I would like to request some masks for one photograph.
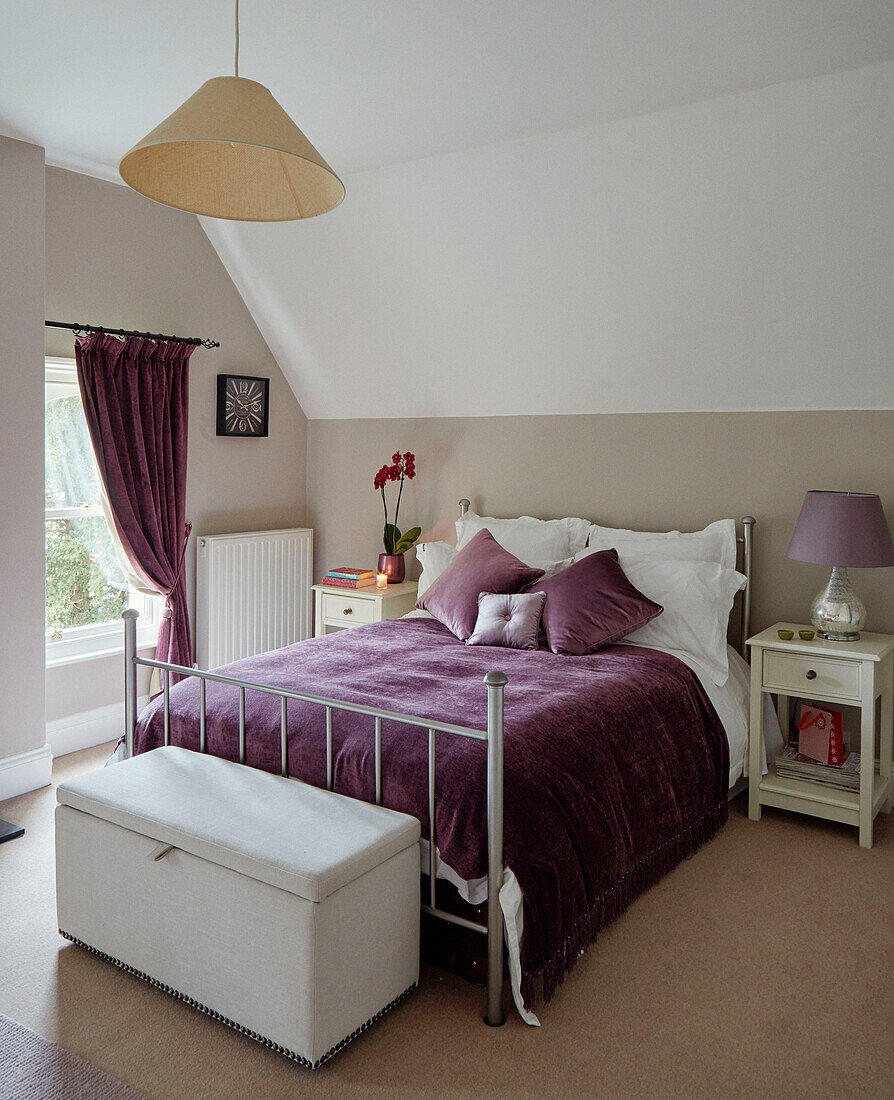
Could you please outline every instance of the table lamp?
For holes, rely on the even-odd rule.
[[[857,641],[865,621],[865,605],[850,585],[847,568],[881,567],[894,566],[894,545],[879,496],[874,494],[827,491],[807,491],[787,552],[790,559],[833,566],[827,586],[815,597],[811,607],[811,622],[820,637],[837,641]]]

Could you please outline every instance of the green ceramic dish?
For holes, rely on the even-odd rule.
[[[778,629],[777,632],[778,635],[781,640],[792,640],[794,635],[794,631],[785,629]]]
[[[800,639],[804,641],[809,641],[814,639],[815,635],[815,631],[809,630],[799,630],[798,634]]]

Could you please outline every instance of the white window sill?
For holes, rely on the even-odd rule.
[[[123,630],[114,635],[106,633],[90,638],[78,639],[77,642],[62,640],[55,642],[48,642],[46,646],[46,668],[50,669],[82,662],[123,655],[124,649]],[[158,625],[146,625],[138,628],[137,639],[137,649],[141,651],[155,647],[157,637]]]

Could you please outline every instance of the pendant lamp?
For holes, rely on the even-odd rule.
[[[333,209],[344,199],[346,189],[338,177],[264,85],[238,76],[239,40],[239,0],[236,0],[235,76],[211,78],[125,155],[118,166],[121,177],[132,189],[164,205],[215,218],[243,221],[281,221],[313,217]]]

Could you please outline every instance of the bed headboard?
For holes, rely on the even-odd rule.
[[[745,643],[750,634],[752,600],[754,531],[756,520],[751,516],[746,516],[741,519],[742,532],[736,536],[736,543],[742,548],[740,570],[746,578],[746,584],[741,594],[740,623],[738,642],[738,648],[743,657],[748,657]],[[471,505],[470,499],[464,498],[459,501],[460,517],[464,516],[469,510]]]

